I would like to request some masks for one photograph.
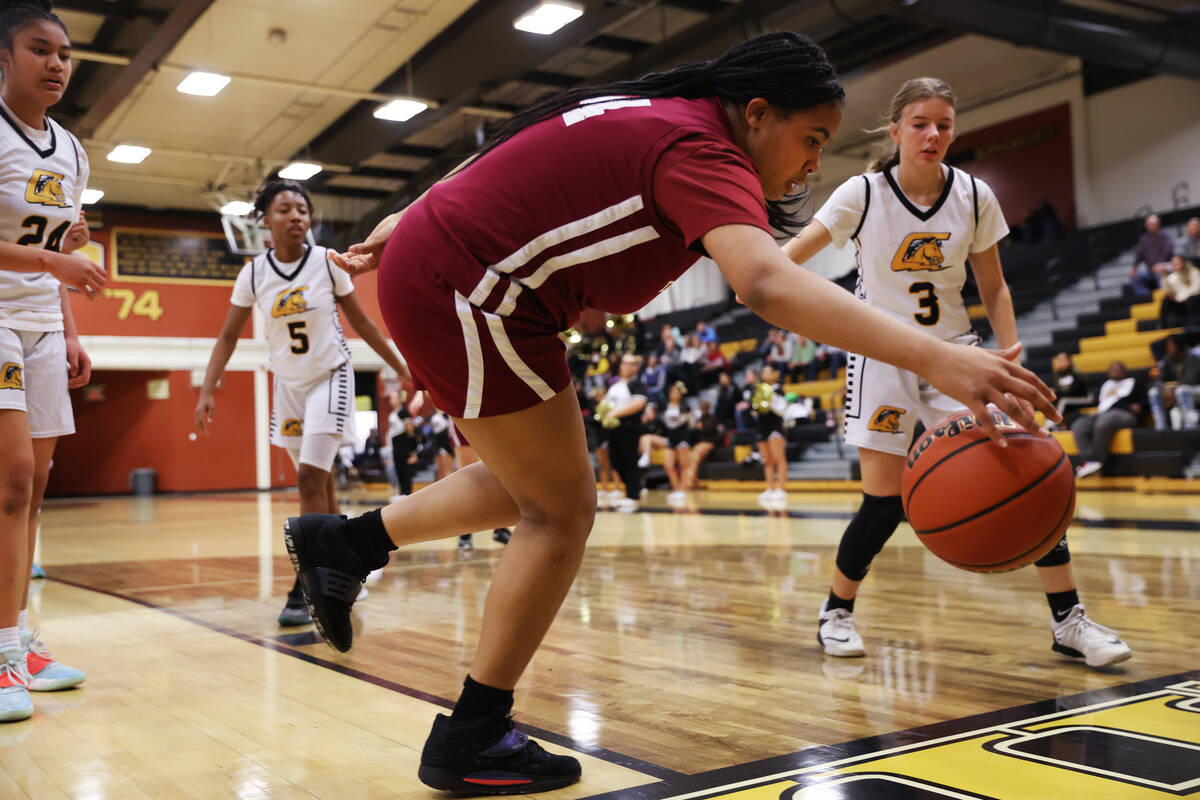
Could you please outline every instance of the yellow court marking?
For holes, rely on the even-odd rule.
[[[843,795],[834,786],[870,783],[874,796],[906,796],[918,790],[922,796],[941,796],[969,800],[980,797],[1020,800],[1057,800],[1066,797],[1142,800],[1200,794],[1200,681],[1185,681],[1156,691],[1038,717],[998,724],[922,743],[907,745],[676,796],[673,800],[697,797],[712,798],[811,800]],[[1095,757],[1106,746],[1111,748],[1112,759]]]

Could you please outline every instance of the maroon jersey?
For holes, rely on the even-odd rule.
[[[622,314],[638,310],[694,263],[703,251],[698,239],[719,225],[741,223],[769,230],[761,185],[754,164],[734,143],[726,113],[718,100],[606,98],[593,100],[530,127],[482,156],[454,177],[435,186],[404,215],[389,244],[380,271],[381,291],[386,291],[390,270],[403,269],[409,248],[475,308],[504,317],[541,316],[558,331],[571,327],[584,307]]]

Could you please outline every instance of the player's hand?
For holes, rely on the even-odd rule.
[[[68,369],[68,388],[73,389],[82,387],[90,381],[91,367],[91,362],[77,336],[68,336],[65,340]]]
[[[107,281],[107,275],[103,268],[86,259],[51,251],[44,251],[37,256],[45,271],[51,274],[62,283],[80,290],[90,299],[94,299],[96,293]]]
[[[925,378],[937,389],[963,403],[974,415],[982,430],[1001,446],[1005,446],[1002,435],[996,428],[988,408],[990,403],[1023,427],[1041,436],[1050,435],[1038,425],[1033,415],[1034,410],[1041,410],[1048,420],[1059,422],[1061,418],[1054,405],[1055,395],[1035,374],[1021,366],[1019,362],[1021,347],[1019,343],[1003,351],[993,352],[966,345],[941,343],[942,347],[932,359]]]
[[[194,421],[197,429],[200,433],[208,435],[209,431],[209,426],[212,424],[215,407],[215,402],[212,396],[202,392],[194,413]]]
[[[62,244],[61,252],[65,254],[71,253],[87,244],[90,240],[90,235],[88,227],[86,223],[85,213],[81,212],[78,220],[71,225],[64,237]]]
[[[353,252],[342,254],[331,251],[329,255],[332,262],[341,269],[353,276],[364,274],[379,268],[379,257],[375,254],[360,255]]]

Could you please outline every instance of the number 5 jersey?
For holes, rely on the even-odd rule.
[[[349,275],[331,264],[325,247],[305,245],[301,260],[291,263],[278,263],[273,250],[258,256],[244,266],[237,277],[230,303],[240,307],[258,307],[264,315],[270,351],[270,368],[279,380],[294,384],[307,382],[337,368],[350,359],[350,352],[339,319],[336,298],[351,294],[355,290]]]
[[[0,99],[0,240],[32,247],[58,251],[69,228],[80,216],[82,191],[86,188],[89,171],[86,154],[76,138],[60,125],[45,117],[45,130],[37,130],[26,125]],[[59,282],[52,274],[5,271],[0,262],[0,327],[31,331],[55,331],[63,329]]]

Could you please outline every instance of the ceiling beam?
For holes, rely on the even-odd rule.
[[[92,136],[99,127],[134,90],[142,80],[178,43],[201,15],[212,5],[215,0],[181,0],[174,8],[138,53],[76,124],[76,134],[82,137]]]
[[[110,2],[106,0],[60,0],[54,3],[54,8],[58,10],[71,11],[101,15],[107,18],[117,18],[127,21],[140,17],[147,18],[158,24],[167,19],[168,13],[159,9],[148,9],[139,7],[137,3],[129,0],[119,0],[119,2]]]
[[[492,89],[536,69],[548,59],[570,47],[581,45],[630,13],[627,6],[602,0],[585,0],[585,14],[552,36],[541,36],[516,30],[511,23],[529,7],[529,0],[481,0],[462,17],[418,52],[411,62],[412,94],[437,100],[440,108],[428,110],[401,124],[373,118],[374,107],[361,102],[317,137],[305,151],[318,160],[353,164],[400,143],[466,106],[478,105],[482,97]],[[399,69],[376,89],[382,93],[408,93],[409,69]]]

